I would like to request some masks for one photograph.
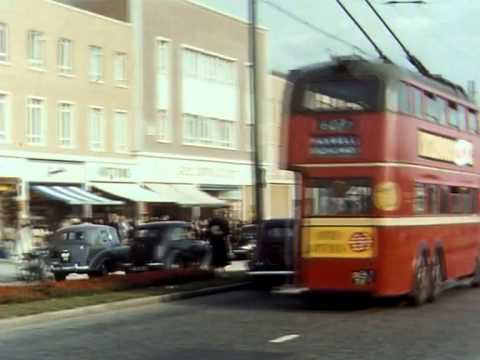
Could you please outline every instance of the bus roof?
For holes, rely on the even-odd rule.
[[[339,71],[343,73],[347,73],[354,76],[372,75],[388,82],[403,81],[425,86],[439,93],[462,100],[466,102],[472,102],[462,87],[436,75],[432,78],[396,65],[378,61],[370,61],[357,56],[351,56],[347,57],[335,57],[330,61],[313,64],[290,71],[288,81],[295,83],[303,80],[327,77],[335,72],[337,76]]]

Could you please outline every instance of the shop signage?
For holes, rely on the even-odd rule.
[[[353,135],[340,135],[336,136],[318,136],[310,138],[310,152],[312,155],[323,156],[356,155],[360,154],[360,141],[358,137]]]
[[[95,162],[91,162],[86,164],[87,181],[108,182],[134,182],[138,181],[135,178],[136,173],[133,166],[126,165],[126,164]]]
[[[467,166],[465,165],[473,166],[473,144],[468,141],[460,139],[453,139],[421,131],[419,131],[418,146],[418,155],[422,157],[453,163],[459,166]]]
[[[107,167],[99,167],[98,170],[98,177],[102,178],[106,178],[110,180],[130,180],[131,178],[131,171],[129,168]]]

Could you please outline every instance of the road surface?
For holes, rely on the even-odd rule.
[[[288,297],[245,290],[99,315],[32,325],[28,328],[0,329],[0,358],[9,360],[86,359],[121,359],[216,360],[287,359],[291,360],[330,359],[386,359],[390,360],[427,359],[480,359],[480,289],[459,288],[444,293],[438,302],[419,308],[411,308],[395,302],[382,302],[359,299],[339,298],[327,301],[322,298],[308,301],[298,297]]]

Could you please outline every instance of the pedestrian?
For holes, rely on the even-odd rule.
[[[224,271],[225,266],[230,265],[229,253],[228,238],[230,231],[228,222],[226,218],[221,214],[212,218],[208,223],[207,236],[212,248],[212,266],[217,270]]]

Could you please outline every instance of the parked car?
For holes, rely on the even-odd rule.
[[[123,264],[129,260],[129,247],[121,244],[116,231],[113,227],[101,225],[87,224],[70,226],[65,227],[54,233],[49,242],[50,257],[49,261],[55,278],[58,282],[64,280],[69,273],[78,273],[87,274],[90,276],[101,276],[113,271],[123,268]]]
[[[286,283],[293,276],[294,270],[295,246],[294,247],[297,228],[297,221],[293,219],[270,219],[262,222],[261,231],[261,241],[257,241],[255,254],[249,265],[249,274],[255,284],[265,288],[268,288]]]
[[[246,259],[251,259],[255,251],[256,245],[257,229],[257,225],[252,224],[242,226],[239,232],[238,237],[232,246],[232,251],[234,258],[239,260]]]
[[[180,268],[192,266],[198,266],[205,269],[210,267],[212,257],[211,248],[208,242],[197,239],[193,230],[191,223],[182,221],[163,221],[144,224],[139,226],[135,230],[131,250],[131,259],[132,269],[143,268],[149,269],[156,268]]]

